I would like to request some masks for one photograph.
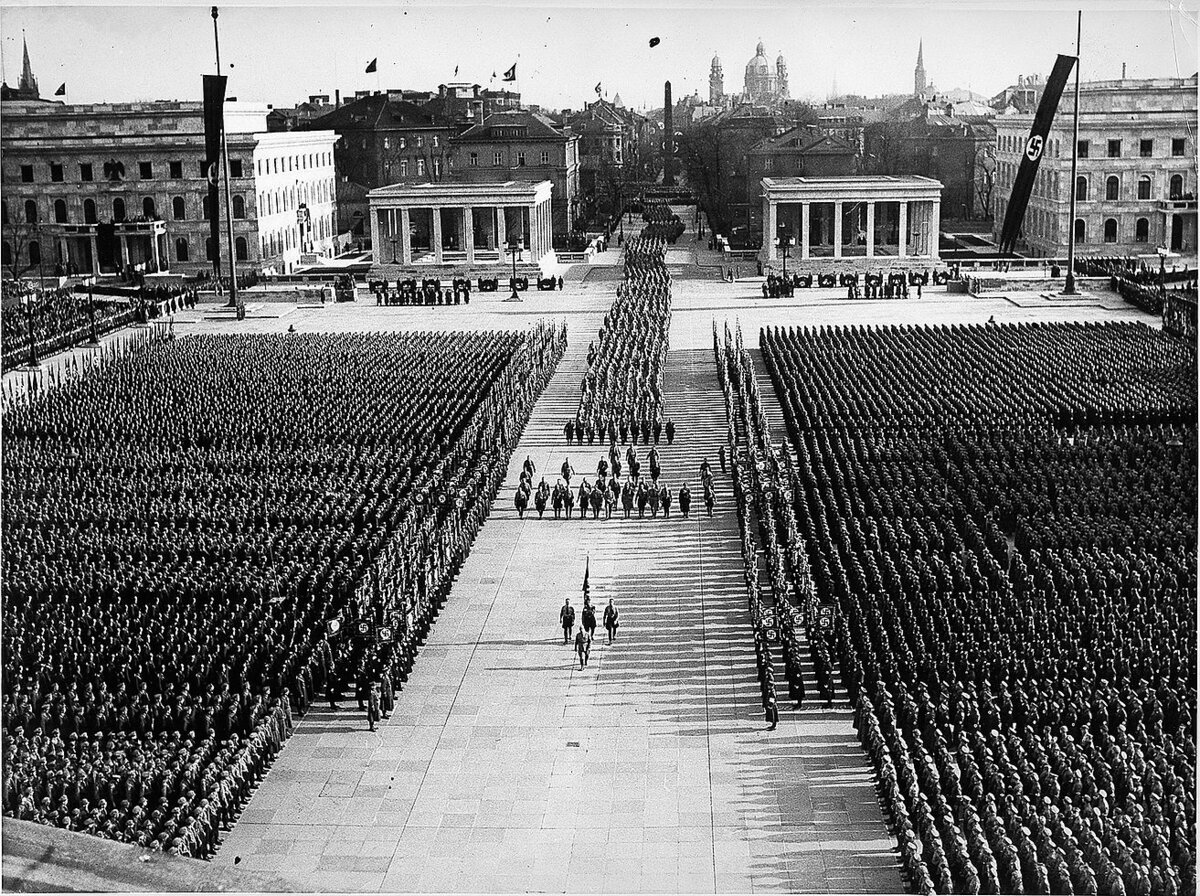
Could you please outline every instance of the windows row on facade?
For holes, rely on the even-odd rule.
[[[305,185],[264,192],[259,198],[261,215],[268,215],[291,211],[302,205],[307,205],[310,198],[316,203],[333,202],[333,182],[319,181],[310,189]],[[64,198],[54,199],[50,207],[53,222],[62,224],[75,223],[94,224],[99,223],[101,213],[110,210],[101,208],[95,199],[88,197],[81,202],[82,221],[72,221],[72,207]],[[175,196],[170,199],[171,220],[186,220],[197,217],[207,219],[209,215],[209,196],[204,192],[197,210],[194,194],[190,202],[186,196]],[[111,199],[111,221],[118,223],[128,220],[138,207],[135,201],[118,196]],[[44,219],[37,200],[27,199],[21,203],[23,223],[34,224]],[[140,216],[147,220],[157,220],[161,215],[156,197],[146,196],[140,202]],[[245,219],[248,215],[247,196],[234,194],[231,200],[233,219]],[[0,209],[0,219],[5,224],[12,223],[8,202],[4,200]]]
[[[1076,181],[1076,197],[1078,202],[1094,201],[1101,197],[1092,188],[1093,181],[1097,182],[1097,187],[1102,182],[1105,201],[1118,201],[1125,199],[1149,200],[1154,198],[1154,175],[1142,174],[1136,176],[1136,196],[1123,195],[1122,178],[1117,175],[1101,175],[1092,176],[1078,175]],[[1186,181],[1184,175],[1178,173],[1170,175],[1167,181],[1167,199],[1172,200],[1180,200],[1184,198]]]
[[[1171,175],[1164,181],[1160,180],[1159,194],[1156,198],[1154,186],[1156,178],[1155,174],[1138,174],[1132,178],[1114,174],[1078,175],[1076,179],[1076,198],[1078,202],[1098,201],[1147,200],[1162,198],[1178,201],[1186,198],[1186,177],[1179,172]],[[1060,177],[1059,172],[1042,170],[1037,174],[1032,195],[1054,199],[1059,197]],[[1018,166],[1014,163],[998,162],[997,183],[1001,189],[1009,189],[1015,180]],[[1164,184],[1166,188],[1166,196],[1160,195]],[[1131,183],[1127,188],[1123,184],[1123,180]]]
[[[525,167],[531,158],[537,158],[540,166],[548,166],[552,164],[549,150],[533,151],[518,150],[514,153],[510,162],[507,153],[501,150],[493,150],[491,158],[493,167]],[[468,167],[481,167],[481,161],[486,161],[478,151],[468,151],[467,156]]]
[[[1150,217],[1140,216],[1129,219],[1127,215],[1123,222],[1121,218],[1110,216],[1090,224],[1086,218],[1076,218],[1075,223],[1075,239],[1077,246],[1092,243],[1151,243],[1153,236]],[[1035,208],[1029,208],[1022,228],[1027,239],[1053,243],[1065,243],[1066,237],[1060,230],[1060,217],[1056,212]],[[997,220],[1002,220],[1008,203],[1002,203],[998,209]]]
[[[329,166],[333,164],[331,152],[316,152],[257,159],[255,169],[258,176]],[[118,160],[110,160],[102,163],[78,162],[78,181],[94,182],[98,169],[105,181],[124,181],[128,175],[125,163]],[[207,161],[203,159],[185,166],[184,160],[170,160],[166,162],[166,177],[176,180],[191,177],[203,179],[207,177]],[[162,162],[137,161],[138,179],[145,180],[160,179],[163,175]],[[66,182],[67,166],[60,162],[48,162],[47,169],[49,182]],[[24,183],[38,182],[34,163],[25,163],[19,165],[20,181]],[[230,158],[229,165],[231,178],[245,177],[244,160]]]
[[[1166,141],[1160,143],[1151,138],[1140,138],[1126,142],[1119,138],[1102,140],[1079,139],[1077,146],[1079,159],[1093,158],[1093,149],[1096,149],[1095,157],[1101,157],[1099,150],[1103,150],[1103,157],[1112,158],[1123,158],[1128,146],[1137,145],[1137,157],[1146,158],[1154,158],[1156,145],[1162,146]],[[997,151],[1024,154],[1027,137],[1022,134],[1010,134],[1000,133],[996,139]],[[1187,153],[1187,142],[1185,137],[1169,137],[1170,149],[1170,157],[1184,157]],[[1052,158],[1060,158],[1061,144],[1058,138],[1050,140],[1045,155]]]
[[[303,250],[300,228],[291,227],[260,236],[261,258],[271,258],[294,249]],[[172,241],[175,262],[188,263],[200,259],[193,259],[193,242],[188,236],[180,235]],[[330,217],[321,217],[313,220],[312,244],[333,238],[333,225]],[[41,241],[35,239],[24,241],[24,255],[30,266],[42,264],[43,260]],[[249,261],[249,242],[246,236],[235,236],[235,257],[237,261]],[[7,266],[13,263],[13,244],[8,240],[3,240],[3,264]],[[214,261],[214,245],[211,237],[204,237],[205,261]],[[199,242],[200,237],[194,237],[195,241]],[[44,259],[49,263],[54,259]]]

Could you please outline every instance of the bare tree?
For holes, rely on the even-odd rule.
[[[28,261],[28,248],[36,232],[34,224],[10,224],[5,226],[5,240],[9,242],[11,250],[9,262],[4,268],[13,280],[19,280],[23,274],[36,267],[36,262]],[[38,250],[43,249],[38,240]]]

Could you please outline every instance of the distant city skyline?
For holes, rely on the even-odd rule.
[[[1021,75],[1049,72],[1056,54],[1074,52],[1076,5],[1084,9],[1083,79],[1119,78],[1123,62],[1131,78],[1186,76],[1196,71],[1195,4],[1165,3],[1155,9],[1094,0],[1080,4],[1019,2],[1004,10],[989,9],[975,0],[953,5],[845,2],[832,7],[805,3],[772,7],[746,3],[662,0],[653,8],[592,7],[572,2],[526,2],[516,7],[411,3],[402,6],[222,6],[220,16],[222,55],[231,93],[241,100],[289,107],[313,94],[396,88],[434,91],[439,83],[456,81],[519,89],[523,100],[549,109],[578,108],[595,99],[595,85],[634,108],[661,106],[663,80],[671,79],[676,99],[696,93],[707,99],[709,66],[715,51],[723,63],[726,93],[741,92],[745,65],[760,38],[771,61],[782,52],[788,63],[792,97],[820,103],[836,80],[841,93],[871,96],[911,92],[918,44],[923,41],[927,79],[939,89],[966,88],[991,97]],[[211,7],[162,3],[151,6],[51,5],[7,6],[0,11],[4,74],[11,86],[20,74],[22,29],[27,33],[33,69],[47,98],[65,81],[68,102],[200,99],[199,75],[213,71]],[[500,78],[515,61],[518,79],[511,85]],[[372,58],[379,58],[377,75],[363,71]]]

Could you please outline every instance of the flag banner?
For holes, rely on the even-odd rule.
[[[590,560],[590,555],[588,555],[585,562],[585,574],[583,580],[582,590],[586,595],[589,591]]]
[[[457,77],[459,72],[459,67],[460,66],[456,65],[454,71],[454,77]]]
[[[54,93],[55,96],[66,96],[66,85],[64,81]]]
[[[503,80],[507,82],[511,82],[516,80],[516,72],[517,64],[515,63],[503,74]]]
[[[204,75],[203,80],[205,143],[205,171],[208,182],[208,196],[210,235],[214,249],[212,261],[215,274],[219,274],[220,219],[218,193],[218,185],[226,83],[226,76]]]
[[[366,67],[365,73],[375,73],[377,70],[377,58],[373,58]]]
[[[652,48],[656,47],[660,42],[660,38],[656,36],[649,39],[649,47]]]
[[[1073,56],[1058,55],[1054,68],[1046,83],[1015,180],[1006,212],[998,250],[1004,254],[1012,253],[1019,233],[1056,111],[1068,77],[1076,60]]]
[[[598,96],[602,95],[602,83],[598,82],[594,89]]]

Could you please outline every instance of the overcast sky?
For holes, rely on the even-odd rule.
[[[707,97],[709,64],[715,51],[723,62],[726,92],[741,91],[745,66],[760,38],[771,61],[780,53],[787,58],[792,96],[824,101],[835,77],[839,91],[873,95],[911,91],[918,41],[923,39],[926,74],[939,88],[968,87],[988,97],[1028,72],[1049,73],[1056,53],[1075,50],[1075,8],[1083,7],[1083,79],[1119,78],[1123,61],[1130,77],[1190,75],[1197,69],[1196,0],[1084,0],[1080,2],[1005,0],[930,3],[852,0],[771,4],[733,0],[654,0],[641,6],[558,0],[514,0],[514,6],[425,1],[386,5],[269,3],[222,5],[220,17],[222,62],[230,76],[229,93],[241,99],[289,106],[315,93],[396,87],[428,90],[453,79],[487,85],[515,61],[523,100],[550,108],[579,107],[595,97],[595,84],[634,108],[662,106],[662,81],[671,79],[676,97],[696,91]],[[66,81],[69,102],[200,98],[200,74],[214,71],[211,8],[160,0],[152,5],[36,4],[5,0],[0,16],[5,77],[13,85],[20,75],[22,28],[27,34],[33,68],[45,97]],[[378,76],[363,72],[372,57],[379,57]]]

